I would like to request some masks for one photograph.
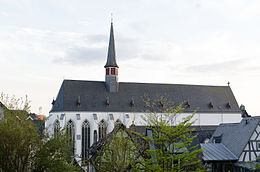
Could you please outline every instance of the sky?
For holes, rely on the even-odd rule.
[[[253,116],[260,115],[260,31],[260,0],[95,0],[0,0],[0,92],[18,97],[28,96],[31,101],[31,112],[43,114],[47,116],[51,108],[51,102],[57,95],[63,79],[86,80],[105,81],[105,71],[104,66],[106,61],[111,17],[111,12],[113,17],[117,62],[119,66],[119,82],[126,82],[164,83],[227,86],[228,80],[239,105],[244,104],[248,113]]]

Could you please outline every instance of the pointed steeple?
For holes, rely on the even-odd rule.
[[[108,53],[106,66],[105,64],[104,68],[105,66],[105,71],[106,75],[105,76],[105,80],[106,88],[108,92],[118,92],[119,87],[118,76],[118,68],[119,68],[116,62],[115,51],[114,37],[113,28],[113,24],[111,20],[110,38],[109,41]]]
[[[105,68],[108,67],[115,67],[119,68],[116,62],[115,44],[114,41],[113,25],[113,22],[111,22],[110,37],[109,42],[108,53],[106,65],[104,66]]]

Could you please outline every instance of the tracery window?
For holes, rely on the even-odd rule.
[[[72,120],[69,120],[67,123],[67,127],[66,132],[69,138],[69,145],[71,145],[71,149],[74,154],[75,144],[75,126]]]
[[[60,128],[60,124],[59,120],[56,120],[54,124],[54,137],[57,138],[59,134]]]
[[[94,143],[97,143],[97,130],[94,130],[94,137],[93,140],[94,138]]]
[[[88,158],[88,150],[90,146],[90,123],[86,120],[85,120],[82,125],[82,162]]]
[[[99,140],[104,139],[102,138],[106,137],[107,129],[107,125],[105,121],[103,120],[101,120],[101,122],[99,124],[98,130]]]

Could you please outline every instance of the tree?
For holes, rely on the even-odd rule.
[[[90,152],[92,156],[90,160],[89,160],[97,172],[98,171],[102,172],[109,171],[119,171],[117,172],[126,171],[138,171],[138,164],[136,164],[136,160],[140,158],[141,158],[141,154],[142,152],[140,144],[137,144],[135,136],[129,131],[126,128],[122,123],[117,123],[113,131],[107,135],[108,136],[97,143],[99,144],[92,146]]]
[[[151,156],[144,158],[142,162],[144,168],[143,169],[147,171],[202,171],[202,165],[199,156],[202,150],[197,148],[198,145],[194,146],[191,146],[192,141],[196,136],[192,136],[192,130],[191,126],[195,121],[191,121],[195,113],[194,111],[191,115],[184,116],[180,122],[173,126],[173,122],[178,115],[182,115],[184,108],[183,104],[176,106],[172,103],[168,101],[166,97],[160,97],[155,101],[148,98],[145,99],[146,106],[150,109],[145,112],[144,120],[147,121],[147,135],[141,136],[149,143],[150,147],[146,153]]]
[[[80,169],[74,165],[71,159],[72,155],[70,151],[66,136],[61,132],[58,138],[51,137],[44,133],[40,133],[37,126],[31,120],[27,120],[28,108],[30,107],[28,99],[21,103],[21,99],[17,99],[13,96],[10,101],[3,93],[1,97],[2,103],[6,105],[3,106],[4,110],[4,115],[0,121],[0,168],[4,171],[15,171],[19,172],[30,171],[76,171]],[[12,109],[8,109],[8,107]]]
[[[195,112],[190,115],[185,116],[180,122],[173,126],[173,122],[178,115],[182,115],[184,108],[183,104],[175,106],[164,97],[160,97],[156,100],[152,100],[146,97],[144,101],[148,109],[143,117],[147,123],[146,127],[147,131],[145,135],[139,133],[128,129],[118,132],[117,127],[110,133],[106,139],[98,142],[97,146],[91,146],[94,148],[92,156],[92,164],[97,171],[203,171],[203,167],[199,155],[203,151],[196,146],[191,146],[192,142],[196,135],[192,135],[192,130],[191,126],[195,121],[191,121],[195,113]]]

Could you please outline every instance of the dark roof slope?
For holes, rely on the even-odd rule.
[[[204,161],[235,161],[239,159],[228,149],[221,143],[216,144],[212,143],[208,143],[206,144],[200,144],[200,145],[203,150],[203,157],[202,157]]]
[[[108,51],[107,62],[105,66],[103,67],[118,67],[117,63],[116,62],[116,56],[115,49],[114,36],[113,27],[113,23],[111,23],[110,35],[109,44]]]
[[[191,85],[167,84],[141,83],[132,83],[120,82],[118,92],[112,93],[106,91],[105,82],[94,81],[64,80],[52,109],[51,112],[74,111],[84,111],[101,112],[105,111],[116,112],[142,112],[148,109],[147,108],[144,100],[144,95],[153,100],[158,100],[160,96],[164,96],[169,102],[174,102],[176,106],[187,100],[190,107],[185,109],[185,112],[192,112],[198,108],[198,112],[217,112],[240,113],[238,105],[230,87],[226,86],[213,86]],[[208,105],[212,102],[214,106],[212,108]],[[230,107],[226,106],[229,102]],[[80,104],[76,103],[80,100]]]
[[[210,141],[214,143],[213,138],[216,137],[221,137],[221,143],[227,147],[235,156],[239,157],[249,140],[253,133],[259,122],[259,118],[253,117],[249,118],[243,118],[240,123],[228,124],[220,124],[220,125],[216,130],[213,135]]]

